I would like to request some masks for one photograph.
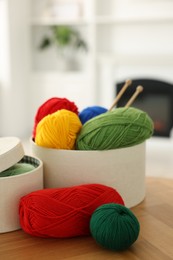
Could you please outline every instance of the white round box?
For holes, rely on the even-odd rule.
[[[20,229],[19,210],[19,202],[21,197],[33,191],[38,190],[43,188],[43,164],[41,160],[37,158],[25,155],[24,156],[24,152],[23,147],[20,140],[16,137],[1,137],[0,140],[0,201],[0,233],[8,232]],[[24,173],[18,175],[3,177],[1,175],[3,171],[13,166],[16,162],[22,162],[31,164],[35,167],[32,171]]]
[[[120,194],[124,200],[126,206],[130,208],[135,206],[143,200],[145,196],[145,153],[146,149],[145,142],[131,147],[111,150],[97,151],[62,150],[46,148],[39,146],[31,140],[32,152],[33,155],[38,157],[43,161],[44,169],[44,187],[49,188],[68,187],[76,185],[91,183],[100,183],[115,188]]]

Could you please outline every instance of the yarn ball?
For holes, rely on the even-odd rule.
[[[21,174],[34,170],[35,168],[32,164],[24,163],[16,163],[16,164],[12,166],[6,170],[2,172],[0,172],[0,177],[4,177],[13,176]]]
[[[85,123],[92,118],[93,118],[97,116],[106,112],[107,112],[107,109],[103,107],[99,106],[90,106],[92,107],[88,107],[84,109],[79,113],[79,117],[83,125]]]
[[[82,124],[78,116],[73,112],[63,109],[52,114],[45,116],[38,124],[36,130],[35,143],[40,146],[50,148],[62,149],[71,150],[75,148],[75,144],[77,136],[82,126]]]
[[[51,114],[61,109],[65,109],[73,112],[77,114],[78,116],[78,108],[74,102],[72,102],[65,98],[52,97],[43,103],[38,109],[35,116],[34,123],[33,131],[32,136],[34,140],[36,133],[36,129],[37,125],[40,121],[43,118],[49,114]]]
[[[106,150],[127,147],[139,144],[150,137],[153,133],[153,122],[146,112],[132,107],[126,108],[118,108],[112,111],[107,112],[96,117],[90,120],[84,124],[77,139],[76,145],[77,149],[82,150]]]
[[[140,225],[135,215],[128,208],[123,205],[113,203],[109,203],[111,204],[106,204],[102,205],[95,210],[91,217],[90,223],[90,227],[91,233],[93,237],[97,243],[105,248],[116,251],[126,250],[137,240],[139,233],[140,229]]]
[[[84,184],[76,186],[64,188],[55,188],[39,190],[26,195],[20,199],[19,208],[20,223],[23,230],[31,235],[41,237],[52,237],[59,238],[81,236],[90,234],[90,230],[89,225],[91,216],[94,211],[98,207],[103,204],[112,202],[117,203],[124,205],[124,201],[118,192],[114,189],[110,187],[100,184]]]

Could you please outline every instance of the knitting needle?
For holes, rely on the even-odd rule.
[[[122,88],[116,97],[112,105],[109,110],[110,111],[113,109],[118,102],[121,97],[126,90],[132,83],[133,82],[129,79],[130,80],[126,80],[126,81]]]
[[[136,90],[132,96],[126,104],[125,107],[129,107],[134,101],[139,94],[143,91],[143,87],[139,85],[140,86],[137,86]]]

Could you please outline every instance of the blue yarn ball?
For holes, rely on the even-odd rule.
[[[79,113],[79,117],[82,123],[83,124],[89,120],[95,117],[108,111],[106,108],[99,106],[90,106],[92,107],[88,107],[84,109]]]

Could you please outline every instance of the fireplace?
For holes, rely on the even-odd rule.
[[[154,123],[154,136],[166,137],[170,137],[171,130],[173,126],[173,85],[169,83],[158,80],[152,79],[132,79],[132,85],[128,88],[119,101],[117,106],[120,107],[124,106],[135,91],[135,90],[138,85],[142,85],[144,88],[143,92],[139,95],[135,101],[134,100],[133,107],[141,109],[149,114],[152,119]],[[117,93],[118,93],[124,84],[124,82],[118,82],[116,85]]]

